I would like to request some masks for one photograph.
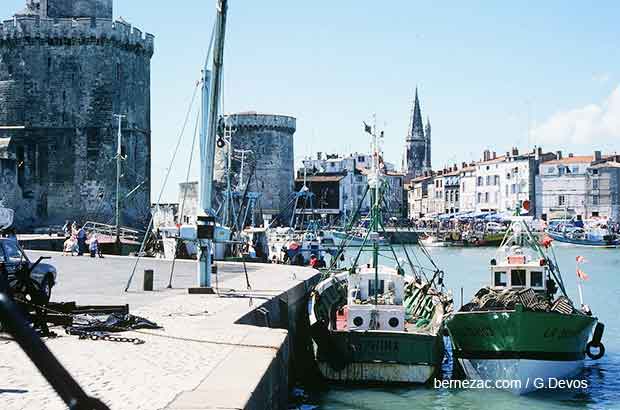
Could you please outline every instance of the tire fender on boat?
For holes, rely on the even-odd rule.
[[[596,326],[594,331],[592,340],[587,343],[586,348],[586,353],[589,358],[593,360],[597,360],[603,357],[605,353],[605,347],[601,341],[604,330],[604,324],[599,322]],[[591,349],[598,349],[598,353],[593,353]]]

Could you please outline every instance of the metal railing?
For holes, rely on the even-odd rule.
[[[94,233],[100,235],[112,237],[116,237],[116,226],[114,225],[105,224],[92,221],[88,221],[84,224],[83,228],[86,232],[90,234]],[[129,228],[125,227],[121,227],[119,231],[120,231],[120,239],[130,241],[140,241],[143,235],[143,232],[136,229]]]

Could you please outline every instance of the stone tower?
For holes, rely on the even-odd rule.
[[[426,144],[426,159],[425,166],[426,170],[428,170],[432,169],[431,160],[431,128],[430,119],[431,118],[427,117],[427,123],[425,128]]]
[[[11,180],[0,178],[0,199],[5,194],[8,204],[16,210],[16,224],[20,227],[61,223],[65,220],[112,222],[115,209],[117,126],[114,114],[126,115],[122,125],[122,153],[125,158],[121,185],[123,225],[139,226],[150,210],[150,166],[151,144],[150,109],[150,62],[154,48],[154,37],[122,21],[113,21],[112,0],[28,0],[25,9],[0,25],[0,140],[8,146],[6,157],[14,158],[14,164],[4,159],[4,165],[15,174],[13,192],[8,195],[5,187],[10,186]]]
[[[407,137],[406,138],[406,145],[404,165],[404,171],[408,179],[414,178],[422,174],[425,170],[430,169],[430,135],[426,138],[421,112],[417,88],[416,88]],[[430,127],[427,129],[430,131]]]
[[[249,150],[253,152],[247,155],[244,167],[244,181],[248,182],[253,164],[256,170],[255,178],[249,186],[249,190],[257,190],[261,193],[260,204],[263,214],[276,215],[288,204],[290,196],[294,189],[294,134],[296,130],[296,119],[292,117],[250,112],[227,115],[224,122],[226,127],[232,129],[232,148],[238,150]],[[228,144],[223,148],[216,148],[214,178],[220,185],[226,182],[226,175]],[[233,176],[238,174],[240,163],[234,160],[232,168]]]

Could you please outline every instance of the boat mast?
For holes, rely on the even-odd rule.
[[[201,169],[200,184],[200,200],[199,207],[203,214],[209,216],[214,216],[212,208],[212,197],[215,149],[217,133],[222,76],[224,48],[228,0],[217,0],[217,15],[213,48],[213,67],[212,79],[207,59],[203,72],[202,97],[201,95],[202,119],[200,138]],[[212,240],[200,240],[198,255],[198,283],[200,287],[211,288],[211,256]]]
[[[379,225],[379,215],[380,193],[379,164],[379,150],[377,138],[376,123],[376,115],[373,114],[372,150],[373,161],[372,162],[372,183],[374,183],[373,191],[374,193],[374,200],[371,209],[371,235],[373,242],[373,265],[375,273],[375,280],[374,293],[375,305],[378,305],[379,280],[378,271],[378,255],[379,251],[378,246],[379,233],[378,235]]]
[[[126,117],[126,115],[114,114],[113,116],[118,119],[117,147],[116,162],[116,198],[115,221],[115,228],[116,244],[120,255],[120,225],[121,221],[120,210],[120,181],[122,170],[122,138],[122,119]]]

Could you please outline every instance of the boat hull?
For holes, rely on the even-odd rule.
[[[548,231],[547,233],[553,240],[564,243],[569,244],[580,246],[596,247],[615,248],[620,247],[620,239],[608,240],[576,239],[569,238],[561,234],[554,232]]]
[[[555,312],[526,311],[519,309],[508,311],[458,312],[445,323],[452,340],[454,356],[462,367],[467,377],[476,380],[522,380],[522,386],[518,388],[506,388],[519,393],[526,393],[540,387],[533,385],[534,378],[542,378],[546,381],[550,378],[562,379],[574,376],[581,367],[585,356],[586,344],[598,319],[589,316],[578,314],[562,314]],[[527,379],[529,383],[526,388]]]
[[[562,361],[518,359],[465,359],[461,358],[457,360],[468,378],[485,382],[485,387],[502,389],[510,391],[515,394],[526,394],[540,388],[553,387],[561,380],[567,380],[577,375],[583,366],[583,360],[572,360]]]
[[[332,235],[335,244],[338,246],[342,245],[343,242],[346,242],[347,247],[361,247],[364,243],[364,238],[359,237],[355,236],[351,236],[344,232],[334,231],[333,230]],[[379,246],[385,246],[389,245],[389,241],[384,238],[379,240]],[[370,246],[372,242],[370,240],[366,242],[366,246]]]
[[[427,383],[440,371],[444,350],[443,337],[439,334],[422,334],[410,332],[392,332],[370,331],[361,332],[349,331],[329,331],[329,337],[327,342],[317,343],[317,361],[322,374],[326,379],[341,382],[368,383]],[[339,360],[334,360],[334,353]]]

